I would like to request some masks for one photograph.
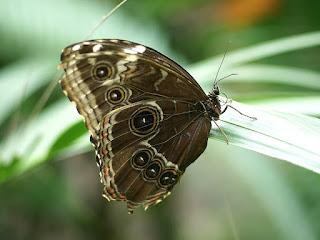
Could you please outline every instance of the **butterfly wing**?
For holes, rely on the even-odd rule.
[[[205,100],[208,98],[199,85],[186,71],[175,62],[158,52],[150,48],[131,42],[122,40],[106,39],[83,42],[71,45],[63,50],[59,67],[64,69],[66,73],[62,78],[60,82],[63,90],[70,100],[76,104],[79,113],[83,116],[85,123],[93,138],[96,139],[99,132],[99,124],[107,113],[116,108],[142,100],[153,99],[156,97],[187,100]]]
[[[66,71],[60,82],[63,90],[70,100],[75,103],[79,112],[83,117],[86,125],[92,136],[91,140],[96,149],[97,159],[100,170],[101,179],[105,186],[104,195],[108,200],[121,200],[126,201],[130,212],[142,203],[146,208],[160,201],[169,194],[171,190],[186,169],[205,149],[211,125],[206,106],[208,98],[199,85],[185,70],[173,61],[153,49],[131,42],[120,40],[93,40],[74,44],[64,49],[61,56],[62,63],[58,66]]]
[[[199,102],[174,101],[165,99],[159,99],[157,100],[150,100],[140,101],[115,110],[107,114],[101,126],[100,139],[96,147],[101,173],[101,179],[105,185],[104,196],[110,200],[119,200],[126,201],[129,212],[132,212],[135,208],[141,204],[146,208],[159,202],[168,195],[188,166],[205,150],[209,133],[211,128],[211,122],[205,115],[205,107]]]

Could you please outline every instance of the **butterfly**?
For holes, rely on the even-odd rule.
[[[212,91],[207,96],[193,77],[185,70],[172,60],[153,49],[130,41],[111,39],[101,39],[81,42],[68,46],[62,51],[60,68],[64,69],[65,73],[60,82],[63,92],[76,106],[78,111],[82,116],[86,126],[91,135],[90,139],[95,149],[97,164],[100,170],[101,181],[104,185],[103,196],[109,200],[126,201],[128,212],[132,213],[139,205],[143,205],[145,209],[161,201],[170,194],[173,187],[179,180],[188,166],[196,160],[205,150],[211,127],[211,121],[217,121],[222,113],[219,97],[220,91],[219,87],[215,83]]]

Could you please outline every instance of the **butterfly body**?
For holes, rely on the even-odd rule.
[[[63,90],[70,100],[75,103],[79,112],[83,117],[86,125],[91,135],[91,141],[95,147],[101,180],[104,185],[104,196],[109,200],[126,201],[130,213],[141,204],[146,208],[159,202],[169,194],[188,166],[205,150],[211,127],[211,120],[218,120],[221,113],[220,103],[218,98],[219,90],[216,85],[212,93],[206,95],[198,83],[181,67],[176,63],[158,52],[142,45],[122,40],[102,39],[83,42],[71,45],[62,51],[60,67],[66,72],[60,82]]]

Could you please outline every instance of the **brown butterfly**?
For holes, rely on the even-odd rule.
[[[96,150],[96,158],[100,171],[101,180],[105,187],[103,196],[109,200],[126,201],[129,214],[141,204],[146,208],[159,202],[169,195],[173,187],[178,181],[187,167],[197,159],[205,149],[211,127],[211,121],[217,121],[222,112],[218,96],[220,92],[219,87],[215,84],[212,92],[206,95],[200,86],[187,71],[172,60],[153,49],[129,41],[108,39],[79,42],[63,49],[60,67],[66,71],[60,82],[63,90],[70,100],[75,103],[79,113],[83,116],[85,124],[91,135],[91,141]]]

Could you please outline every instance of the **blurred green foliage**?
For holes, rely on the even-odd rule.
[[[61,49],[72,43],[81,41],[99,19],[119,2],[104,0],[46,0],[2,0],[0,4],[0,88],[1,92],[0,121],[0,235],[1,239],[207,239],[271,239],[319,239],[320,193],[317,187],[320,181],[319,175],[303,168],[253,152],[210,140],[206,151],[188,170],[180,183],[166,200],[145,212],[139,208],[132,216],[128,216],[125,204],[116,202],[106,202],[100,195],[102,189],[95,164],[95,158],[84,125],[72,104],[66,99],[58,85],[53,85],[53,91],[46,94],[51,81],[60,77],[57,71]],[[188,69],[206,89],[210,89],[221,57],[212,57],[224,53],[229,41],[233,41],[219,77],[223,77],[232,73],[239,74],[221,81],[221,87],[228,96],[238,101],[257,106],[304,114],[319,118],[320,114],[319,76],[320,44],[316,37],[320,22],[318,11],[320,3],[314,0],[231,0],[227,1],[191,0],[169,0],[139,1],[128,0],[91,38],[117,38],[131,40],[154,48],[184,65],[192,64]],[[271,41],[290,36],[292,42],[297,41],[295,46],[277,45]],[[301,35],[316,33],[303,42]],[[45,138],[39,138],[37,133],[45,133]],[[269,41],[258,50],[257,45]],[[272,53],[277,46],[281,49]]]

